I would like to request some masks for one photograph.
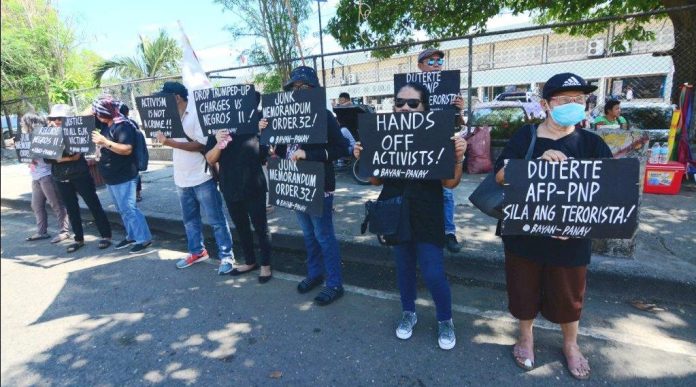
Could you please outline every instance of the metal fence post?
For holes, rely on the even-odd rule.
[[[468,58],[467,91],[467,122],[466,120],[467,126],[471,120],[472,106],[472,97],[471,92],[472,88],[473,56],[473,38],[469,36],[468,41]]]

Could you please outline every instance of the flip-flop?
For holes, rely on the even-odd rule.
[[[517,344],[514,344],[512,354],[516,364],[521,368],[526,371],[531,371],[534,367],[534,360],[532,360],[532,354],[527,350],[521,347]],[[522,358],[523,360],[518,359]]]
[[[571,376],[578,380],[589,380],[591,373],[591,369],[590,369],[588,360],[581,354],[580,356],[580,360],[575,368],[576,371],[584,365],[588,371],[586,375],[580,375],[575,373],[573,369],[572,370],[568,358],[564,353],[566,361],[566,366]]]
[[[105,249],[112,245],[112,244],[111,240],[107,239],[101,239],[98,244],[98,248],[101,249]]]
[[[50,238],[50,235],[48,234],[44,234],[38,235],[40,234],[36,234],[26,238],[26,241],[33,241],[44,240]]]
[[[67,252],[70,253],[74,252],[83,247],[84,246],[84,242],[77,242],[70,244],[67,248]]]

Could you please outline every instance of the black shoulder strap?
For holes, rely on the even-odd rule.
[[[531,125],[531,139],[530,144],[525,157],[525,160],[530,160],[532,157],[537,137],[537,126],[535,125]]]

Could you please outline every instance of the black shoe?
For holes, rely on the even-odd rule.
[[[314,299],[315,303],[321,306],[329,305],[330,304],[343,296],[344,292],[343,287],[324,287],[318,295]]]
[[[323,278],[324,277],[320,276],[313,279],[306,278],[304,279],[298,284],[297,289],[299,293],[303,294],[308,292],[312,290],[323,283]]]
[[[114,249],[118,250],[123,249],[135,243],[135,241],[133,240],[129,240],[125,239],[115,245]]]
[[[273,278],[272,273],[271,275],[263,276],[258,276],[258,281],[260,284],[264,284],[268,282]]]
[[[447,234],[446,239],[446,247],[450,252],[455,253],[459,252],[461,250],[461,246],[459,244],[455,235],[453,234]]]
[[[149,247],[152,243],[151,240],[150,242],[142,243],[138,243],[134,245],[133,246],[130,251],[130,253],[138,253],[143,251]]]

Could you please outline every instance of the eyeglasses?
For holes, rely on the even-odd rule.
[[[293,85],[293,89],[296,90],[304,90],[311,89],[312,87],[311,85],[303,83],[296,83],[294,84]]]
[[[585,104],[587,100],[587,96],[583,95],[573,97],[567,96],[555,96],[550,98],[550,99],[555,101],[562,105],[566,104],[571,103]]]
[[[407,103],[409,107],[413,109],[417,108],[421,103],[421,99],[410,99],[396,98],[395,101],[395,106],[399,108],[403,107]]]
[[[435,58],[430,58],[427,60],[427,64],[430,66],[432,66],[436,64],[436,63],[441,66],[444,64],[444,60],[443,58],[433,59]]]

